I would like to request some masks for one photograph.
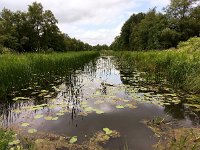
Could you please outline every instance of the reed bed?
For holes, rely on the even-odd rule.
[[[44,74],[60,74],[64,73],[71,68],[77,67],[80,66],[94,58],[98,56],[100,54],[97,52],[93,52],[89,51],[87,52],[83,51],[85,52],[78,52],[56,53],[51,53],[47,54],[39,53],[35,53],[13,54],[8,54],[0,55],[0,101],[4,100],[6,95],[14,88],[15,90],[23,87],[23,85],[31,81],[33,76],[33,75]]]
[[[171,49],[163,51],[145,51],[133,52],[127,51],[119,52],[115,52],[112,54],[118,57],[118,58],[122,60],[126,60],[129,64],[133,64],[132,66],[136,68],[140,71],[143,71],[147,73],[147,76],[155,81],[159,82],[159,80],[167,80],[172,86],[176,88],[180,88],[189,92],[196,93],[200,93],[200,38],[195,37],[197,38],[193,38],[189,39],[187,42],[181,42],[178,47],[177,49]]]

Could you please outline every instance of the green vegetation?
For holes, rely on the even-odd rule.
[[[153,81],[158,82],[165,79],[169,82],[176,88],[181,88],[188,91],[196,93],[200,93],[200,71],[199,67],[200,63],[200,38],[191,38],[186,42],[182,42],[178,45],[178,49],[177,50],[173,49],[170,49],[166,51],[159,51],[137,52],[116,52],[113,54],[124,60],[126,60],[135,65],[132,67],[136,67],[139,71],[147,72],[147,77],[149,81]]]
[[[154,149],[159,150],[169,150],[167,149],[174,150],[199,150],[200,146],[200,130],[197,126],[197,128],[174,128],[175,125],[173,121],[166,121],[165,118],[159,117],[157,118],[152,119],[154,120],[147,121],[145,122],[147,125],[155,134],[159,139],[159,141],[155,146],[154,144]]]
[[[10,10],[4,8],[0,13],[0,54],[14,51],[19,52],[43,52],[62,51],[60,52],[67,51],[78,51],[99,50],[107,48],[109,47],[105,45],[98,45],[93,47],[90,45],[74,38],[70,38],[67,34],[62,33],[57,26],[58,22],[51,10],[43,10],[43,7],[41,3],[35,2],[28,6],[28,12],[23,12],[19,11],[13,12]]]
[[[63,74],[63,76],[66,76],[66,73],[70,71],[72,67],[77,68],[81,67],[84,63],[88,62],[93,58],[94,58],[100,54],[97,52],[69,52],[67,53],[54,53],[44,54],[38,53],[16,54],[10,54],[0,55],[0,94],[1,92],[0,98],[4,98],[5,100],[5,96],[11,93],[11,91],[14,92],[21,89],[22,88],[27,88],[31,86],[36,86],[34,82],[38,82],[37,78],[45,78],[45,80],[48,84],[51,77],[57,75]],[[41,82],[43,81],[38,81]]]
[[[172,47],[176,47],[179,42],[188,40],[190,37],[199,36],[200,34],[200,15],[199,17],[200,10],[200,6],[197,0],[171,0],[170,5],[166,7],[164,13],[157,13],[155,8],[146,13],[133,14],[124,25],[121,30],[120,36],[116,37],[114,41],[111,45],[111,49],[114,50],[137,51],[141,50],[162,49],[167,49]]]
[[[1,150],[5,150],[9,149],[9,142],[11,142],[14,138],[13,137],[14,133],[13,132],[4,130],[0,128],[0,148]]]

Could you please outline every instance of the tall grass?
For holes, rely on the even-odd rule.
[[[85,63],[98,56],[99,54],[96,52],[69,52],[67,53],[54,53],[46,54],[36,53],[14,54],[10,54],[0,55],[0,101],[2,101],[6,96],[13,88],[17,89],[22,88],[24,84],[26,84],[32,80],[33,74],[37,75],[40,74],[60,74],[64,73],[70,69],[78,66]]]
[[[9,148],[9,142],[13,142],[11,141],[15,138],[13,138],[14,133],[13,132],[4,130],[0,128],[0,149],[3,150],[8,150]]]
[[[166,79],[172,85],[176,88],[181,88],[188,91],[195,93],[200,93],[200,38],[192,38],[187,41],[188,42],[183,42],[179,44],[178,49],[171,49],[164,51],[151,51],[143,52],[145,51],[137,52],[114,52],[114,55],[123,60],[125,60],[132,64],[135,67],[140,71],[148,72],[148,76],[152,77],[156,80],[162,79]]]

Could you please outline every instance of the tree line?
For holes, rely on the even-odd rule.
[[[142,50],[163,49],[167,49],[172,47],[176,47],[179,42],[188,40],[191,37],[200,36],[200,4],[199,0],[171,0],[169,5],[163,9],[163,13],[156,11],[156,8],[151,9],[146,13],[142,13],[134,14],[126,21],[121,30],[120,35],[116,37],[114,41],[111,45],[110,48],[114,50],[126,50],[133,51]]]
[[[74,38],[70,38],[67,34],[62,33],[57,26],[58,22],[53,13],[49,10],[44,10],[41,3],[35,2],[28,6],[28,10],[26,12],[18,11],[14,12],[8,9],[4,8],[0,13],[0,52],[5,48],[13,51],[20,52],[36,52],[45,51],[43,52],[50,51],[73,51],[94,50],[100,50],[105,46],[98,45],[94,47],[88,44]]]

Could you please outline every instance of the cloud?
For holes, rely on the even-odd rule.
[[[15,1],[7,0],[0,0],[0,10],[4,7],[15,11],[18,10],[27,10],[27,5],[30,5],[33,1],[41,2],[45,10],[46,9],[50,9],[55,15],[59,22],[59,26],[62,31],[68,34],[73,37],[80,39],[93,45],[98,43],[101,44],[109,44],[113,41],[114,37],[120,33],[120,29],[123,24],[129,17],[133,12],[148,11],[149,8],[156,6],[159,8],[166,6],[169,2],[169,0],[19,0]]]

